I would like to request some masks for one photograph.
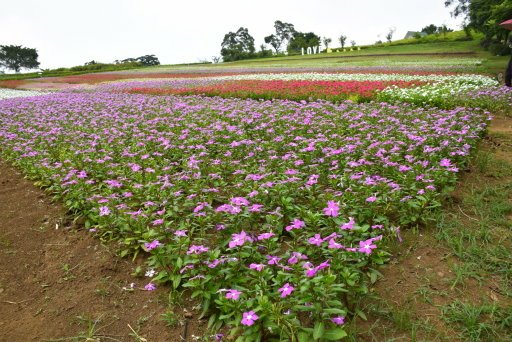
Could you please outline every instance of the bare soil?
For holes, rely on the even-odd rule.
[[[167,327],[160,314],[166,313],[168,289],[161,288],[151,292],[142,289],[149,280],[130,276],[136,266],[132,261],[119,258],[112,252],[113,248],[103,245],[86,231],[75,228],[66,216],[64,209],[59,205],[51,202],[49,196],[37,188],[14,169],[0,162],[0,341],[41,341],[70,338],[66,340],[91,341],[144,341],[135,337],[135,333],[149,341],[183,341],[185,327],[179,324],[173,328]],[[200,325],[193,317],[187,321],[187,341]],[[178,312],[193,311],[185,305]],[[136,284],[134,290],[128,290],[131,282]]]

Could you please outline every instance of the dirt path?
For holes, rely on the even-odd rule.
[[[130,276],[134,269],[134,264],[129,260],[120,259],[86,232],[73,229],[61,206],[51,203],[49,197],[12,168],[0,162],[0,341],[41,341],[74,337],[66,340],[91,341],[142,341],[136,334],[148,341],[179,341],[184,328],[179,325],[170,330],[160,318],[166,311],[168,291],[164,288],[151,292],[141,290],[149,280]],[[134,291],[123,290],[133,282],[137,283]],[[191,326],[189,334],[194,333]]]

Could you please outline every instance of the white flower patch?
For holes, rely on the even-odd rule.
[[[35,91],[19,90],[4,88],[0,88],[0,100],[2,100],[12,98],[26,97],[39,96],[48,94],[47,92]]]

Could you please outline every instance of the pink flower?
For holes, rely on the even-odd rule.
[[[446,159],[442,159],[440,162],[440,166],[445,167],[449,167],[451,166],[451,162],[450,160],[445,158]]]
[[[294,229],[299,229],[305,227],[305,222],[298,219],[294,219],[292,222],[292,224],[286,227],[285,228],[286,231],[290,231]]]
[[[287,283],[277,291],[281,293],[281,298],[284,298],[291,294],[294,290],[295,288],[288,283]]]
[[[281,259],[282,258],[276,257],[278,256],[267,255],[266,257],[268,260],[268,264],[271,265],[277,265]]]
[[[259,241],[268,239],[276,235],[272,232],[267,232],[269,233],[265,233],[258,235],[257,240],[259,240]]]
[[[242,325],[248,326],[252,326],[253,325],[255,321],[259,319],[259,316],[253,311],[248,311],[250,312],[245,312],[243,313],[243,317],[241,321]]]
[[[331,320],[334,324],[339,325],[343,325],[345,322],[345,317],[343,316],[338,316],[331,319]]]
[[[378,247],[374,244],[373,243],[374,240],[372,239],[368,239],[370,240],[360,241],[359,244],[358,252],[364,253],[368,255],[371,254],[373,249],[377,248]]]
[[[251,263],[249,266],[250,269],[253,269],[257,271],[261,272],[266,265],[262,264]]]
[[[234,300],[238,300],[242,292],[239,291],[235,289],[229,289],[226,294],[225,297],[225,298]]]
[[[334,201],[328,201],[327,203],[327,207],[323,209],[324,214],[328,216],[337,217],[339,214],[339,205]]]
[[[373,196],[371,196],[367,198],[366,201],[367,202],[375,202],[377,199],[377,197]]]
[[[315,234],[314,237],[309,238],[308,241],[309,243],[317,246],[320,247],[323,241],[323,240],[320,235],[321,234]]]
[[[188,252],[187,250],[187,255],[194,254],[201,254],[206,252],[210,249],[209,248],[202,245],[192,245],[191,247],[190,245]]]
[[[245,244],[246,241],[252,241],[252,240],[247,234],[245,231],[242,231],[238,234],[232,234],[232,239],[229,243],[229,248],[233,248],[237,246],[241,246]]]
[[[350,230],[354,228],[355,222],[353,217],[349,217],[349,222],[345,223],[340,226],[340,229],[345,230]]]
[[[235,205],[238,206],[245,206],[249,205],[249,201],[246,199],[242,197],[233,197],[235,198],[231,198],[230,202]]]
[[[160,225],[164,223],[164,220],[162,219],[156,219],[158,220],[154,220],[152,223],[153,227],[154,226]]]
[[[144,246],[148,251],[152,250],[158,247],[162,246],[162,244],[158,241],[160,240],[155,240],[149,243],[145,243]]]

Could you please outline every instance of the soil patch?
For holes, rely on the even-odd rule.
[[[185,327],[179,324],[170,329],[160,317],[168,310],[168,289],[163,287],[151,292],[144,290],[144,285],[149,282],[149,278],[136,278],[130,275],[136,267],[132,261],[119,258],[113,252],[84,230],[79,230],[69,221],[63,208],[51,202],[48,195],[37,188],[13,169],[0,161],[0,341],[41,341],[74,337],[78,340],[103,341],[142,341],[136,335],[150,341],[180,341]],[[201,328],[196,319],[190,318],[187,323],[188,341],[193,333]],[[183,308],[174,308],[178,321],[182,319],[184,310],[192,311],[190,302],[184,301]],[[134,290],[130,289],[130,283],[135,283]]]

